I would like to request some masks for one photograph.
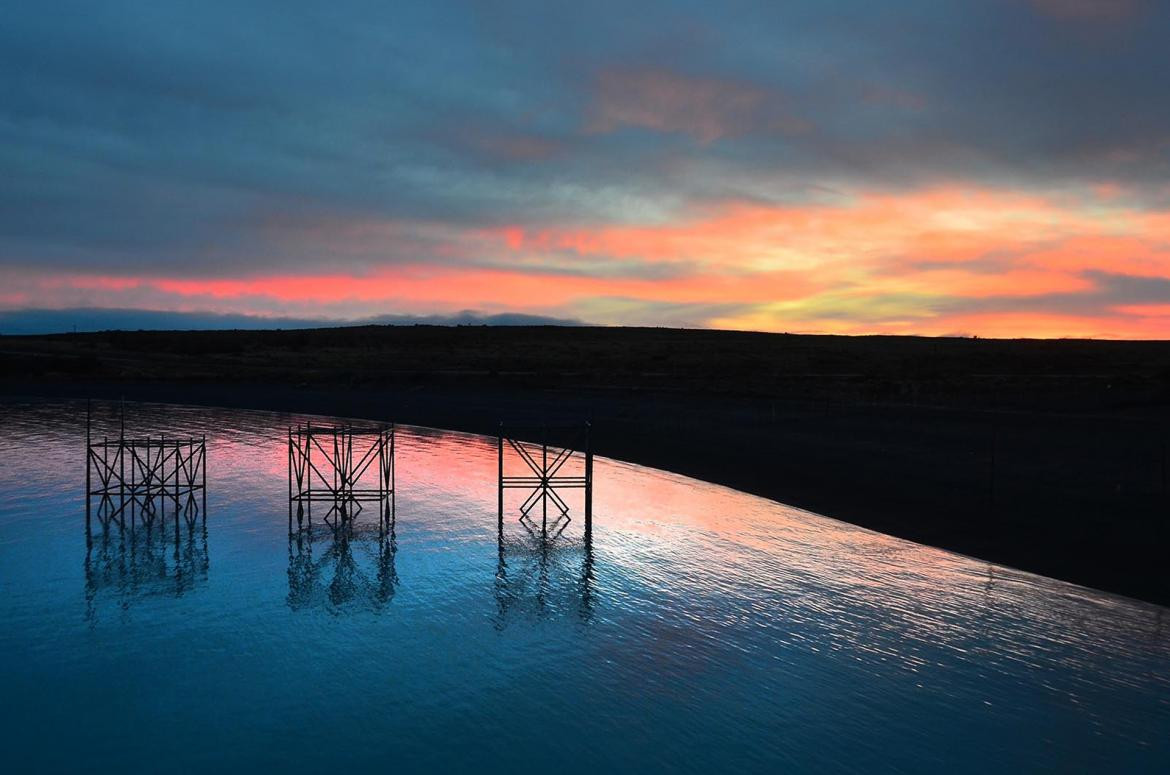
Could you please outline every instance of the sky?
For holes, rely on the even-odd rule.
[[[785,2],[393,2],[41,1],[7,8],[0,30],[0,333],[136,320],[144,326],[253,326],[292,321],[570,322],[802,332],[1053,337],[1170,338],[1170,3],[1159,0],[789,0]]]

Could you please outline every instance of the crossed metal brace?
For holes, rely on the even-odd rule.
[[[541,443],[537,444],[506,435],[505,425],[501,422],[498,440],[499,468],[498,526],[501,536],[503,531],[504,490],[512,488],[529,489],[529,493],[519,508],[520,513],[519,522],[535,536],[538,531],[542,539],[558,537],[571,521],[569,506],[558,493],[557,489],[585,489],[585,530],[587,541],[592,536],[592,507],[593,457],[589,440],[589,424],[567,427],[574,432],[574,437],[563,446],[550,446],[547,441],[549,426],[540,426]],[[526,465],[528,472],[522,475],[505,475],[504,458],[505,445],[511,448]],[[585,463],[583,475],[560,475],[561,470],[579,448],[583,448]],[[540,504],[540,521],[538,525],[532,513]],[[549,521],[549,501],[555,510],[553,521]],[[512,427],[513,432],[525,433],[525,430]]]
[[[113,439],[104,436],[101,442],[93,440],[91,430],[91,413],[87,404],[86,436],[86,520],[87,540],[90,533],[91,517],[95,516],[105,530],[115,523],[124,528],[128,514],[132,529],[138,518],[149,529],[157,518],[165,515],[167,502],[173,502],[176,527],[181,513],[189,527],[193,527],[198,517],[206,518],[206,437],[180,438],[126,438],[123,407],[120,434]]]
[[[317,426],[307,424],[288,428],[289,491],[289,533],[294,533],[294,511],[298,530],[302,529],[304,517],[308,515],[311,524],[313,502],[323,502],[328,506],[323,521],[336,529],[351,522],[364,510],[362,503],[378,503],[380,525],[384,528],[392,521],[394,508],[394,426],[355,427],[350,425],[332,426]],[[355,456],[355,439],[366,438],[368,445]]]

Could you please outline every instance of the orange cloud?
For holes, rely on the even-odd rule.
[[[669,322],[758,330],[1035,336],[1170,336],[1170,299],[1158,298],[1170,277],[1170,214],[1128,210],[1114,191],[1047,197],[1008,191],[942,187],[905,193],[862,194],[816,205],[723,202],[664,223],[606,225],[595,228],[518,224],[487,230],[430,224],[364,222],[335,224],[319,234],[295,224],[272,223],[273,246],[298,249],[327,237],[329,251],[370,257],[367,273],[279,274],[251,277],[26,276],[5,278],[5,305],[36,299],[38,306],[107,306],[358,317],[389,313],[444,313],[468,309],[520,312],[578,318],[599,323],[663,323],[664,310],[681,310]],[[401,263],[402,241],[427,247],[431,262]],[[378,262],[379,249],[395,258]]]
[[[1057,293],[1073,293],[1091,290],[1094,286],[1090,280],[1077,274],[1025,269],[1011,269],[999,272],[973,272],[961,269],[936,269],[904,274],[890,280],[879,281],[865,288],[869,294],[884,290],[894,293],[914,293],[965,298],[1018,297],[1038,296]]]
[[[1170,303],[1164,304],[1156,304],[1124,305],[1117,307],[1117,311],[1127,315],[1145,318],[1170,318]]]
[[[1124,234],[1087,234],[1070,237],[1055,243],[1050,247],[1023,255],[1019,260],[1021,264],[1048,270],[1070,272],[1090,270],[1102,270],[1114,273],[1153,277],[1170,276],[1170,245],[1161,242],[1155,234],[1134,235]]]
[[[1041,258],[1046,247],[1075,234],[1097,235],[1116,252],[1130,247],[1125,236],[1109,236],[1121,229],[1139,232],[1145,240],[1160,224],[1143,224],[1092,209],[1064,206],[1037,196],[981,190],[942,188],[901,195],[861,195],[838,204],[794,206],[730,203],[677,223],[574,229],[507,227],[486,234],[519,254],[564,251],[584,256],[615,256],[653,262],[698,262],[711,269],[739,272],[784,269],[793,271],[839,269],[845,275],[864,270],[889,274],[916,270],[918,263],[964,264],[1004,251],[1034,251],[1039,267],[1063,270],[1085,268],[1083,264],[1048,266]]]

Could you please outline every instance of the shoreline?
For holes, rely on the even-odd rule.
[[[1024,569],[963,553],[954,549],[917,542],[885,533],[829,515],[816,512],[762,494],[746,492],[721,483],[673,471],[647,466],[640,462],[607,456],[602,457],[613,462],[686,477],[702,484],[726,488],[738,494],[759,498],[806,514],[814,518],[829,520],[884,536],[892,537],[924,547],[948,553],[975,563],[989,563],[1008,571],[1050,581],[1055,580],[1070,584],[1077,583],[1053,578]],[[196,407],[214,410],[255,412],[292,415],[305,414],[327,420],[370,422],[382,422],[380,418],[297,412],[253,407],[233,407],[195,403],[180,403],[143,400],[136,400],[132,403],[177,407]],[[470,436],[483,439],[493,439],[492,434],[394,421],[394,426]],[[0,390],[0,404],[24,401],[34,402],[79,401],[88,399],[7,394]],[[1154,605],[1166,608],[1170,607],[1121,593],[1077,584],[1083,589],[1099,595],[1106,595],[1133,605]],[[103,398],[97,399],[109,403],[118,399]]]

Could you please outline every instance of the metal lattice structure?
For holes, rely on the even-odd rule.
[[[590,443],[590,424],[529,427],[507,426],[501,422],[498,437],[498,530],[503,535],[506,489],[526,489],[531,491],[519,507],[519,521],[534,535],[538,533],[542,539],[558,536],[571,521],[569,507],[557,490],[584,489],[585,538],[588,542],[592,537],[593,458]],[[522,474],[507,474],[505,470],[505,449],[511,449],[525,466]],[[583,472],[579,474],[561,472],[577,452],[583,456]],[[550,501],[554,510],[552,522],[548,519]],[[539,524],[535,521],[539,505]],[[550,445],[550,435],[556,443]],[[540,439],[534,442],[523,439]]]
[[[139,521],[148,528],[165,515],[167,504],[173,504],[176,528],[181,514],[191,528],[199,518],[206,522],[206,436],[169,439],[162,435],[158,437],[127,438],[125,431],[125,414],[123,406],[118,436],[112,439],[105,435],[100,442],[93,439],[90,413],[87,407],[86,440],[86,522],[87,540],[91,535],[91,524],[94,516],[106,531],[114,523],[123,529],[128,521],[132,530]]]
[[[293,534],[294,511],[299,532],[307,518],[311,528],[313,503],[327,504],[324,521],[334,527],[350,523],[363,509],[363,503],[378,504],[380,525],[384,530],[392,523],[394,510],[394,461],[395,437],[394,426],[317,426],[306,424],[288,428],[289,495],[289,533]]]

